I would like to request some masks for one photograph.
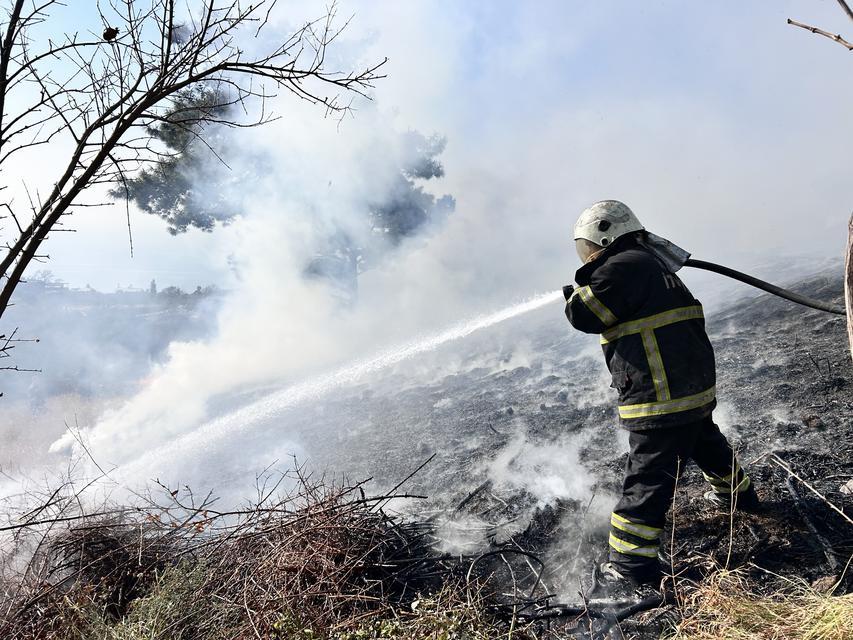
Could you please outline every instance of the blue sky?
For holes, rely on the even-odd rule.
[[[738,260],[750,254],[830,254],[842,245],[834,236],[848,215],[851,192],[846,149],[853,130],[850,81],[853,62],[841,46],[785,24],[786,16],[853,34],[853,26],[830,0],[734,2],[713,3],[657,2],[340,2],[339,14],[356,16],[338,51],[341,61],[389,56],[388,78],[378,84],[372,107],[401,130],[411,127],[448,136],[447,179],[438,189],[454,193],[459,201],[458,216],[475,228],[490,217],[479,210],[490,197],[514,204],[528,220],[521,235],[529,254],[516,251],[521,266],[542,255],[540,271],[554,270],[562,247],[551,241],[586,203],[604,197],[623,197],[662,233],[701,249],[706,257]],[[188,287],[209,282],[230,283],[228,260],[235,240],[228,230],[171,237],[159,221],[134,212],[135,258],[129,258],[123,207],[80,214],[75,218],[76,234],[61,234],[50,241],[51,270],[74,285],[111,289],[118,284],[144,286],[151,280]],[[51,29],[101,30],[90,3],[75,2]],[[283,3],[273,30],[321,12],[326,3]],[[546,281],[530,264],[519,272],[537,287]],[[286,115],[291,106],[284,100],[277,106]],[[358,130],[358,117],[342,126]],[[496,218],[512,227],[512,215]],[[496,247],[484,246],[484,261]],[[327,127],[318,111],[316,127]]]

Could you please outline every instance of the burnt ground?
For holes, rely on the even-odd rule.
[[[338,390],[330,397],[279,417],[255,431],[252,439],[266,447],[286,425],[288,436],[298,438],[314,468],[334,470],[356,480],[372,477],[375,492],[390,488],[429,458],[430,463],[403,486],[407,492],[429,496],[428,500],[397,505],[405,514],[437,523],[436,547],[468,558],[510,547],[531,552],[545,564],[542,572],[529,556],[490,556],[478,564],[476,574],[488,579],[506,602],[518,601],[541,575],[534,595],[555,594],[550,602],[578,603],[591,587],[591,569],[605,554],[608,516],[620,490],[627,438],[619,428],[597,341],[576,334],[566,325],[561,306],[515,319],[413,361],[404,363],[363,384]],[[726,515],[717,512],[701,498],[707,487],[697,468],[689,464],[679,483],[675,504],[665,533],[676,574],[684,588],[716,567],[745,568],[756,590],[770,590],[791,577],[822,585],[841,576],[853,550],[853,527],[829,507],[827,500],[853,516],[853,496],[840,490],[853,476],[853,371],[844,319],[741,288],[749,296],[708,314],[707,326],[717,353],[719,405],[714,417],[735,446],[762,499],[762,513]],[[842,278],[830,274],[809,279],[792,288],[819,299],[842,302]],[[630,637],[657,637],[670,613],[657,611]],[[827,499],[822,500],[796,478],[788,487],[788,473],[773,462],[774,454]],[[849,572],[835,593],[853,591]],[[569,629],[556,624],[553,637],[569,637]],[[229,460],[210,460],[225,470]]]

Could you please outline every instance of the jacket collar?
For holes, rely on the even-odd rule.
[[[577,270],[575,277],[575,282],[581,286],[585,286],[589,284],[593,273],[612,256],[631,248],[636,248],[641,246],[637,241],[633,234],[631,234],[617,239],[613,244],[606,248],[593,260],[585,264]]]

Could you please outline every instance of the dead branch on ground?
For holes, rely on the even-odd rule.
[[[841,509],[834,504],[811,484],[798,474],[783,460],[775,453],[770,453],[768,456],[769,460],[788,473],[789,476],[795,478],[820,499],[825,504],[831,509],[841,516],[849,524],[853,525],[853,519],[849,516]]]

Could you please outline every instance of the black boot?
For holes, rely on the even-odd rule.
[[[597,584],[608,598],[620,600],[624,599],[628,600],[647,597],[656,593],[663,577],[659,568],[655,565],[641,572],[630,572],[610,562],[604,562],[597,567],[596,578]]]

